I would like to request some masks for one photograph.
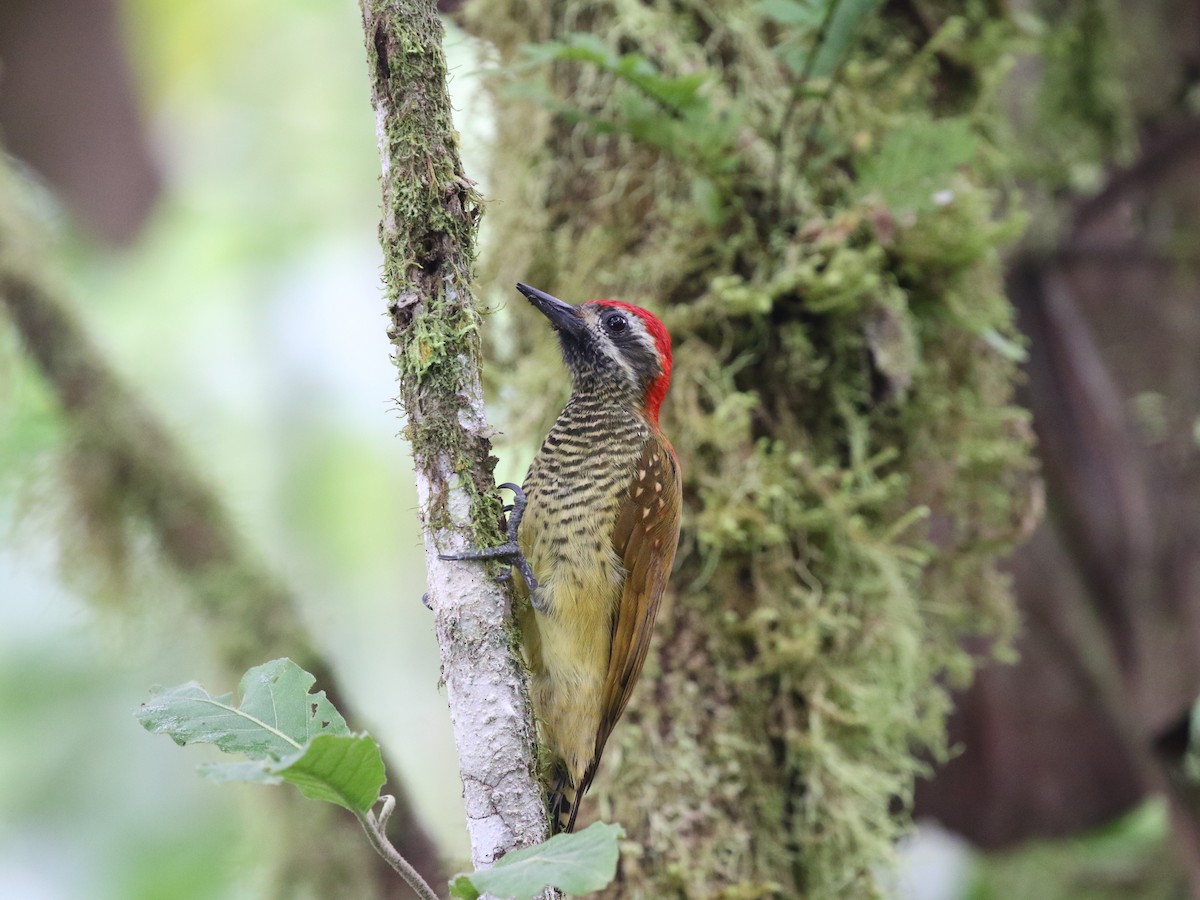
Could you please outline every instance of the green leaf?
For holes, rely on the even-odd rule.
[[[680,114],[697,106],[705,106],[707,102],[699,93],[708,76],[702,73],[673,77],[662,74],[649,58],[637,53],[629,53],[618,56],[602,39],[592,33],[570,33],[561,40],[526,46],[522,49],[530,62],[539,63],[568,60],[589,63],[611,73],[660,105]]]
[[[673,78],[661,75],[653,71],[639,71],[631,68],[627,71],[622,69],[617,74],[643,93],[663,106],[681,113],[701,105],[706,107],[706,101],[698,94],[707,79],[707,75],[703,73],[681,76]]]
[[[234,706],[231,693],[213,697],[195,682],[158,692],[137,710],[136,717],[149,732],[169,734],[180,746],[190,743],[215,743],[223,752],[240,752],[254,759],[270,758],[278,760],[294,753],[319,733],[348,734],[349,730],[344,719],[326,698],[324,691],[312,695],[307,692],[316,679],[289,659],[278,659],[248,670],[240,681],[241,705]]]
[[[567,893],[580,894],[603,889],[614,879],[619,852],[617,841],[625,835],[621,826],[597,822],[578,834],[560,834],[537,846],[508,853],[490,869],[459,875],[451,882],[451,896],[460,900],[475,900],[485,892],[506,900],[528,900],[551,885]]]
[[[811,29],[818,28],[825,17],[827,4],[818,0],[762,0],[760,8],[764,16],[782,25],[795,26]]]
[[[924,210],[936,205],[934,194],[949,187],[950,179],[956,168],[969,162],[976,152],[977,140],[969,123],[963,120],[934,121],[918,119],[903,126],[888,136],[875,156],[865,161],[860,167],[859,185],[863,192],[880,194],[889,207],[895,210]]]
[[[764,17],[784,26],[783,41],[775,50],[786,67],[795,74],[815,78],[828,78],[834,74],[850,50],[862,22],[881,5],[881,0],[778,0],[761,0],[760,8]]]
[[[367,812],[377,800],[387,776],[378,743],[368,735],[344,735],[322,734],[314,738],[305,750],[271,768],[271,772],[297,787],[308,798],[335,803],[356,812]]]
[[[542,63],[563,60],[586,61],[612,70],[617,64],[617,56],[600,37],[591,33],[570,33],[564,39],[524,45],[522,49],[529,62]]]
[[[230,763],[205,763],[198,766],[197,771],[205,778],[216,783],[224,783],[239,781],[269,784],[281,784],[283,778],[269,769],[272,764],[269,760],[249,760]]]
[[[863,20],[880,6],[881,0],[831,0],[836,4],[823,37],[815,59],[811,65],[811,76],[819,78],[832,76],[851,47],[858,29]]]
[[[216,782],[242,781],[269,784],[289,783],[294,785],[307,797],[337,804],[355,812],[365,812],[373,806],[386,779],[386,772],[378,743],[367,735],[344,735],[322,734],[314,738],[307,747],[282,760],[252,760],[233,763],[200,765],[199,770],[204,777]]]
[[[220,783],[235,780],[273,784],[291,782],[308,797],[335,803],[357,812],[365,812],[375,803],[386,776],[379,746],[370,736],[351,734],[345,721],[322,692],[308,693],[316,679],[288,659],[279,659],[251,669],[241,678],[242,703],[235,707],[230,694],[213,697],[195,682],[159,692],[136,712],[137,718],[151,733],[166,733],[179,744],[214,743],[224,752],[245,754],[249,761],[200,766],[203,776]]]

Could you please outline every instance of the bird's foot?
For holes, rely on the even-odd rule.
[[[537,587],[537,581],[527,560],[518,545],[514,542],[507,542],[499,546],[466,551],[456,554],[439,554],[439,558],[445,560],[485,560],[494,559],[507,561],[521,573],[532,593]],[[505,580],[511,577],[511,573],[505,573],[500,579]]]
[[[504,508],[508,513],[506,526],[507,542],[495,547],[471,550],[456,554],[439,554],[439,558],[445,560],[480,560],[497,559],[507,561],[521,573],[529,589],[531,598],[536,595],[538,582],[517,541],[517,534],[527,501],[526,495],[519,485],[511,483],[503,483],[497,488],[511,490],[514,495],[513,505]],[[503,580],[511,577],[511,572],[502,576]]]
[[[527,497],[521,486],[514,483],[504,483],[498,486],[498,490],[510,490],[514,496],[513,503],[503,508],[507,514],[506,527],[508,542],[515,545],[517,542],[519,526],[527,504]]]

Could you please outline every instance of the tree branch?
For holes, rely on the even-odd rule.
[[[395,802],[393,796],[387,795],[384,799],[383,809],[378,817],[370,810],[356,815],[374,849],[402,878],[405,882],[421,900],[438,900],[436,893],[415,868],[390,842],[385,832],[386,825],[391,815]]]
[[[383,176],[383,210],[380,236],[402,405],[413,450],[432,605],[461,772],[474,864],[485,868],[509,850],[545,841],[548,821],[537,773],[533,724],[523,671],[515,655],[509,596],[479,563],[442,561],[438,555],[500,542],[500,501],[494,489],[493,460],[479,379],[479,317],[470,291],[480,199],[462,171],[451,114],[442,44],[443,31],[433,0],[361,0]]]

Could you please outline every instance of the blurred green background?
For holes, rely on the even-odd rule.
[[[420,604],[424,578],[410,462],[400,431],[379,280],[377,153],[357,4],[274,0],[185,4],[135,0],[124,6],[124,25],[166,190],[137,244],[117,252],[95,245],[57,214],[67,280],[94,340],[180,438],[209,482],[217,486],[252,544],[302,599],[311,629],[369,720],[359,722],[387,747],[434,837],[455,857],[467,852],[457,775],[430,614]],[[0,896],[93,898],[257,896],[245,828],[270,829],[269,822],[244,815],[256,787],[208,785],[191,771],[206,756],[146,735],[131,714],[151,686],[200,679],[215,691],[229,690],[201,645],[190,641],[180,582],[167,572],[138,573],[137,617],[92,605],[60,535],[71,512],[55,493],[55,457],[63,432],[54,403],[6,327],[0,340],[0,697],[8,725],[0,729]],[[468,102],[475,62],[463,35],[451,33],[448,42],[461,111]]]

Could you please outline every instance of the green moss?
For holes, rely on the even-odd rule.
[[[1022,227],[1004,196],[1010,178],[990,102],[1019,35],[992,3],[968,2],[928,40],[903,19],[870,17],[832,72],[801,87],[778,48],[811,46],[817,38],[760,18],[762,7],[726,2],[647,8],[568,3],[551,11],[505,0],[483,0],[473,7],[477,28],[510,63],[530,36],[562,38],[572,28],[603,36],[612,53],[643,53],[666,78],[701,75],[705,117],[675,121],[670,140],[646,136],[631,86],[602,67],[560,60],[548,71],[558,113],[538,112],[511,92],[500,94],[502,196],[491,221],[505,235],[540,229],[493,263],[500,281],[528,277],[570,300],[612,295],[643,303],[662,315],[675,337],[675,374],[663,421],[683,464],[687,505],[679,563],[642,687],[612,739],[594,789],[600,816],[625,824],[637,849],[623,856],[622,897],[861,897],[875,892],[875,874],[907,824],[903,809],[927,760],[945,755],[946,684],[967,681],[974,664],[959,643],[969,633],[1005,640],[1014,620],[1007,583],[995,565],[1027,528],[1035,475],[1026,416],[1010,403],[1020,345],[1001,286],[996,250]],[[504,382],[523,409],[543,395],[552,358],[549,342],[526,340]],[[720,135],[730,121],[737,127],[720,160],[693,152],[707,128]]]
[[[367,11],[367,52],[377,104],[405,109],[408,114],[387,116],[383,152],[386,160],[381,231],[393,342],[400,387],[400,403],[409,416],[406,429],[418,468],[445,459],[469,496],[475,543],[483,547],[499,540],[500,508],[491,484],[494,464],[486,439],[461,428],[460,415],[478,367],[480,321],[470,290],[473,277],[475,237],[482,199],[461,169],[449,101],[443,88],[447,75],[441,47],[442,26],[425,5],[372,2]],[[435,496],[426,513],[434,529],[451,526],[445,496]]]

